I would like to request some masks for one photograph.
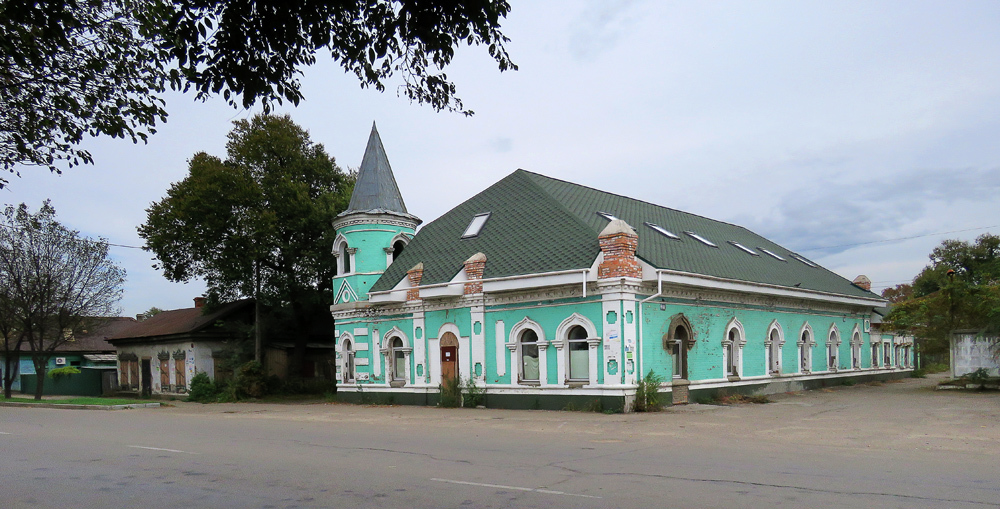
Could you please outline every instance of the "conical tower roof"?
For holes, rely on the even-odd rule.
[[[371,132],[348,208],[341,216],[348,214],[360,212],[375,213],[394,213],[409,216],[396,182],[374,121]]]

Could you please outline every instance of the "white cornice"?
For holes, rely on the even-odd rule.
[[[661,276],[663,282],[686,286],[690,286],[714,289],[802,299],[822,301],[861,306],[884,306],[888,301],[876,298],[855,297],[832,293],[806,289],[791,288],[763,283],[732,280],[710,276],[670,270],[661,269],[657,271]]]

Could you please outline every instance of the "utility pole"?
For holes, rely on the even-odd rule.
[[[262,343],[261,330],[260,307],[260,289],[261,285],[260,276],[260,264],[259,260],[254,260],[255,284],[255,290],[254,294],[255,306],[255,316],[254,323],[255,339],[254,360],[258,363],[262,361]]]

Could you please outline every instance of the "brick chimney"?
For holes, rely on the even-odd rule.
[[[463,263],[468,281],[464,284],[464,294],[466,295],[482,293],[483,289],[482,277],[487,259],[485,254],[478,252]]]
[[[634,256],[638,246],[638,236],[625,221],[617,219],[610,222],[600,234],[599,239],[600,248],[604,255],[604,259],[598,267],[598,279],[624,277],[641,278],[641,266]]]
[[[420,300],[419,286],[424,268],[422,263],[419,263],[408,271],[407,270],[407,275],[411,288],[407,290],[407,295],[406,297],[407,301],[413,301]]]
[[[859,275],[854,279],[853,284],[858,287],[868,291],[872,290],[871,289],[871,280],[867,276],[863,275]]]
[[[205,304],[207,299],[204,297],[199,296],[194,298],[194,302],[195,308],[200,308],[204,307]]]

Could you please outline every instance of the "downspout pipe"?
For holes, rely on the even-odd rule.
[[[643,304],[660,297],[662,294],[662,272],[657,269],[657,293],[639,302],[639,337],[637,343],[640,347],[640,348],[637,348],[637,368],[641,377],[644,372],[642,363],[643,357],[641,354],[641,345],[642,345],[644,340],[643,331],[644,322],[643,315]],[[624,369],[623,371],[623,378],[624,376]]]

